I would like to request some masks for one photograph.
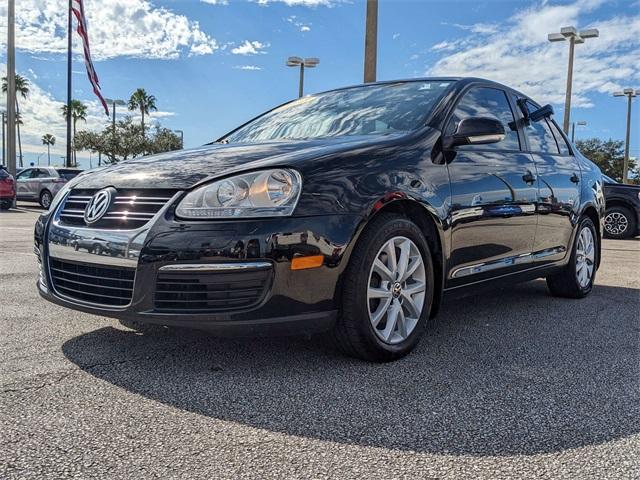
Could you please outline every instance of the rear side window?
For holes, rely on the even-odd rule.
[[[526,129],[529,142],[530,149],[532,152],[553,154],[559,154],[559,150],[554,137],[547,123],[546,119],[543,119],[537,122],[530,122]]]
[[[486,87],[475,87],[468,91],[462,98],[458,104],[449,121],[446,131],[448,135],[454,134],[461,120],[472,117],[485,117],[497,119],[502,122],[506,134],[505,139],[497,143],[484,145],[458,147],[461,149],[485,149],[508,150],[520,150],[520,146],[515,119],[505,92],[498,89]]]
[[[41,169],[35,169],[33,174],[32,174],[31,178],[49,178],[52,176],[47,170]]]
[[[58,169],[57,171],[60,177],[61,177],[67,180],[71,180],[72,179],[80,173],[80,171],[76,170],[75,170]]]
[[[0,178],[5,178],[9,177],[9,173],[6,170],[2,168],[0,168]]]
[[[566,141],[560,131],[558,126],[553,120],[549,120],[548,122],[554,135],[561,155],[570,155],[571,153]]]

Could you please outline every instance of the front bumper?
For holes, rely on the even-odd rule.
[[[41,263],[41,274],[38,286],[40,294],[49,301],[76,310],[125,320],[206,329],[222,335],[293,334],[327,330],[334,324],[338,307],[340,278],[347,262],[351,244],[362,219],[354,215],[341,215],[221,221],[180,221],[173,216],[174,205],[170,204],[145,225],[137,230],[102,230],[65,226],[60,222],[56,211],[42,216],[36,224],[35,249]],[[321,254],[325,258],[322,267],[305,270],[290,270],[293,257]],[[131,295],[124,300],[118,299],[114,305],[111,297],[102,293],[122,295],[121,284],[111,279],[111,272],[131,272]],[[97,272],[105,279],[103,288],[97,288],[86,272]],[[253,296],[251,302],[236,300],[249,290]],[[192,289],[192,283],[198,283],[198,293],[183,293],[184,288]],[[61,266],[73,266],[73,272],[61,272]],[[198,266],[197,271],[181,267]],[[254,282],[243,289],[244,281]],[[220,270],[225,266],[231,267],[229,271]]]

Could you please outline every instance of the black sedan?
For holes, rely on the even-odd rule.
[[[338,344],[347,354],[374,361],[394,360],[411,351],[445,296],[465,294],[486,286],[545,277],[552,295],[581,299],[591,292],[599,262],[604,202],[601,171],[572,147],[553,119],[551,106],[542,107],[516,90],[484,79],[433,78],[360,85],[308,96],[280,106],[252,120],[212,144],[199,148],[130,160],[76,177],[56,198],[50,210],[40,217],[35,230],[36,252],[42,268],[37,287],[44,298],[69,308],[130,321],[208,329],[223,334],[290,334],[332,330]],[[102,238],[118,253],[109,256],[72,246],[83,239]]]
[[[605,184],[604,188],[606,204],[606,210],[604,222],[604,236],[608,238],[619,239],[627,239],[640,235],[640,186],[634,185],[622,184],[607,176],[603,176]]]

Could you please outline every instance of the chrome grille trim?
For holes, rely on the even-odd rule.
[[[118,191],[107,213],[91,227],[108,230],[114,229],[123,230],[133,230],[145,226],[176,194],[176,190],[143,190],[122,189]],[[84,218],[85,209],[97,189],[76,189],[71,190],[59,209],[58,217],[62,225],[73,227],[87,227]]]

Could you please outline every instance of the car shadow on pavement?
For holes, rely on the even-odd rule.
[[[597,285],[590,297],[580,301],[551,298],[540,280],[481,296],[448,302],[414,353],[398,362],[386,364],[372,364],[342,357],[326,339],[275,338],[267,339],[220,339],[201,332],[176,329],[151,328],[140,331],[107,327],[71,339],[62,346],[65,356],[91,375],[146,398],[199,414],[282,433],[344,443],[434,453],[484,456],[547,453],[605,442],[640,433],[640,419],[638,290]]]

